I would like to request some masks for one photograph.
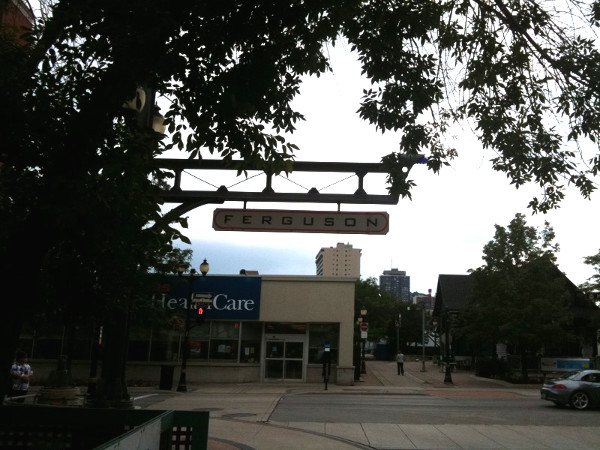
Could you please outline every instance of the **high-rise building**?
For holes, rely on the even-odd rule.
[[[406,271],[400,271],[396,268],[392,268],[391,270],[384,270],[383,274],[379,276],[379,283],[380,287],[383,291],[388,292],[396,296],[397,299],[407,302],[411,300],[410,283],[410,276],[406,276]]]
[[[353,248],[351,244],[338,243],[336,247],[321,248],[315,259],[316,269],[316,274],[320,276],[360,277],[360,264],[361,250]]]

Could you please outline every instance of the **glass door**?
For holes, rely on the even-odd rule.
[[[265,365],[265,379],[284,380],[303,380],[303,367],[304,345],[304,341],[286,340],[266,340]]]

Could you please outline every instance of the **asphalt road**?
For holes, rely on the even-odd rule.
[[[600,426],[600,410],[578,411],[567,408],[560,408],[549,402],[543,401],[538,398],[510,393],[481,393],[471,396],[454,396],[434,393],[433,395],[354,395],[350,394],[322,396],[313,394],[297,395],[287,395],[282,398],[270,416],[270,420],[280,422],[394,423],[413,424],[473,424],[593,426]]]

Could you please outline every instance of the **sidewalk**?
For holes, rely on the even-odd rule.
[[[499,381],[476,377],[472,372],[458,371],[452,373],[452,384],[444,383],[444,375],[437,366],[427,363],[423,373],[421,362],[406,362],[404,376],[397,375],[395,362],[369,360],[367,364],[367,373],[353,386],[329,385],[327,392],[322,384],[286,384],[256,383],[195,386],[187,393],[171,393],[168,398],[152,404],[151,409],[183,410],[208,409],[210,413],[209,436],[209,450],[256,449],[375,449],[492,448],[585,448],[600,449],[600,430],[596,427],[557,427],[502,425],[451,425],[358,423],[274,422],[268,419],[282,397],[289,394],[316,393],[325,395],[345,393],[374,393],[435,395],[436,390],[448,395],[490,396],[510,394],[526,396],[539,396],[539,385],[514,385]],[[142,391],[133,392],[134,396],[144,395]]]

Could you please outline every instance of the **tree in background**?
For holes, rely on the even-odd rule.
[[[396,299],[388,293],[380,289],[376,279],[371,277],[364,280],[357,281],[355,295],[355,316],[358,317],[363,306],[367,311],[367,316],[363,319],[369,324],[368,337],[369,341],[374,342],[378,342],[382,339],[389,337],[389,325],[394,321],[395,313],[398,303]]]
[[[357,281],[355,293],[355,314],[357,318],[363,306],[367,311],[367,316],[363,319],[369,324],[368,341],[377,343],[383,340],[387,342],[390,353],[395,351],[397,347],[405,351],[404,343],[412,342],[416,344],[422,340],[422,317],[420,309],[409,303],[399,300],[393,295],[381,289],[375,277]],[[401,317],[400,330],[396,329],[399,313]],[[427,325],[430,317],[427,317]]]
[[[527,355],[535,355],[560,343],[568,337],[567,331],[573,319],[569,309],[573,294],[568,287],[568,279],[557,269],[555,253],[559,245],[553,244],[554,232],[547,222],[542,230],[527,226],[524,215],[517,214],[507,228],[497,225],[494,239],[485,245],[483,251],[484,265],[473,271],[474,285],[472,296],[469,300],[461,333],[469,338],[470,342],[483,348],[494,348],[497,343],[504,343],[521,357],[522,378],[527,381]]]
[[[600,250],[597,254],[585,257],[583,262],[593,267],[596,273],[589,278],[585,283],[580,286],[580,289],[586,293],[590,302],[594,302],[596,306],[600,307]],[[596,330],[600,329],[600,313],[597,311],[593,318]],[[600,343],[600,334],[596,334],[593,341],[596,343],[596,349]]]
[[[571,2],[574,7],[564,14],[554,2],[405,1],[369,2],[356,0],[341,2],[219,2],[136,0],[121,2],[112,0],[44,1],[47,12],[23,46],[5,32],[0,33],[0,224],[3,286],[12,286],[14,298],[28,294],[25,302],[8,302],[4,314],[11,321],[1,328],[0,362],[10,363],[23,320],[45,295],[75,307],[82,299],[116,313],[114,334],[107,331],[106,342],[122,353],[130,305],[143,293],[143,276],[175,239],[187,240],[172,224],[186,225],[185,220],[161,209],[160,188],[169,175],[158,171],[152,161],[168,147],[185,149],[193,159],[213,155],[226,161],[241,158],[240,171],[251,164],[277,173],[290,171],[296,146],[289,139],[302,115],[291,107],[304,75],[318,75],[330,69],[327,47],[343,41],[354,51],[371,86],[365,90],[358,114],[380,131],[401,131],[400,153],[426,153],[430,170],[438,171],[458,154],[443,138],[455,121],[467,121],[485,147],[495,150],[494,169],[505,172],[517,187],[530,181],[539,184],[543,197],[531,200],[532,209],[544,211],[561,201],[566,183],[573,183],[586,198],[594,189],[593,179],[600,168],[600,157],[591,157],[584,166],[575,144],[600,141],[600,55],[593,40],[579,33],[582,26],[594,29],[600,18],[600,3]],[[122,105],[141,87],[164,95],[169,104],[166,114],[170,139],[166,141],[147,127],[148,121],[128,114]],[[406,179],[396,151],[385,157],[391,193],[408,196],[413,183]],[[120,378],[122,368],[106,364],[107,376]],[[58,272],[63,274],[54,286],[47,286]],[[0,0],[0,12],[7,8],[11,0]],[[68,273],[77,283],[66,283]]]
[[[585,283],[579,287],[586,292],[592,293],[596,293],[600,292],[600,250],[597,254],[590,256],[585,257],[584,260],[585,264],[592,266],[596,273],[589,278]]]

